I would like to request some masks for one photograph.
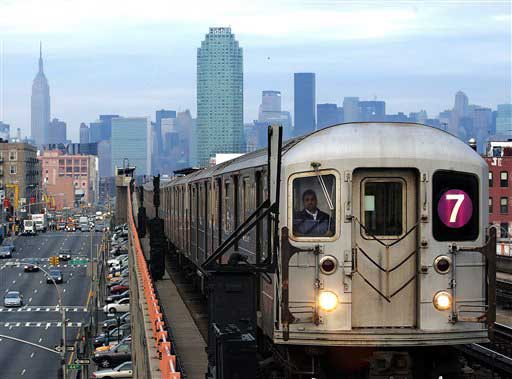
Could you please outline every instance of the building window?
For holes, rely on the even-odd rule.
[[[4,152],[0,151],[0,161],[3,161],[3,153]]]
[[[17,166],[15,165],[11,165],[10,168],[10,174],[14,174],[13,175],[17,174]]]
[[[66,171],[67,173],[71,173],[72,171],[72,167],[66,167]]]
[[[490,172],[488,174],[489,183],[489,187],[493,187],[493,174],[494,173]]]
[[[492,213],[493,211],[493,198],[491,197],[489,197],[488,204],[489,209],[489,213]]]
[[[504,223],[500,223],[500,237],[503,238],[509,238],[509,233],[508,231],[509,227],[509,223],[507,222],[502,222]]]
[[[16,161],[17,159],[17,151],[10,151],[9,154],[9,160],[12,161]]]
[[[66,163],[67,165],[71,165],[72,164],[72,160],[70,159],[66,159]]]
[[[507,214],[508,212],[508,198],[506,197],[501,197],[500,200],[500,213],[503,214]]]
[[[508,187],[508,173],[507,171],[504,171],[500,172],[500,187]]]
[[[65,164],[65,160],[63,159],[59,159],[59,165],[64,165]]]

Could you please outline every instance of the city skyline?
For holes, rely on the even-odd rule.
[[[282,24],[274,33],[256,28],[264,9],[277,11],[287,9],[300,20],[306,17],[288,2],[284,5],[254,4],[254,15],[250,17],[237,7],[220,18],[218,10],[194,20],[191,14],[184,14],[179,36],[174,32],[178,26],[173,18],[160,10],[154,21],[145,13],[155,8],[151,1],[139,20],[147,33],[138,35],[141,28],[130,29],[116,21],[109,26],[114,33],[106,39],[97,39],[95,30],[90,39],[85,38],[97,21],[87,24],[89,13],[78,16],[82,22],[75,30],[66,30],[68,19],[61,23],[51,22],[63,14],[52,15],[44,24],[26,25],[30,18],[14,25],[9,22],[1,26],[3,49],[3,121],[28,134],[29,119],[27,101],[30,91],[30,80],[33,76],[36,47],[41,38],[45,44],[45,72],[52,85],[52,116],[67,122],[70,139],[77,140],[80,122],[93,122],[96,114],[113,113],[129,116],[151,116],[156,109],[190,110],[195,116],[195,49],[208,27],[214,25],[230,25],[244,49],[244,122],[257,118],[261,90],[277,90],[282,92],[283,110],[293,111],[293,72],[315,72],[317,81],[317,103],[341,103],[344,97],[357,96],[363,100],[381,99],[386,101],[388,113],[426,111],[432,117],[447,108],[455,92],[462,89],[475,103],[496,109],[497,104],[510,103],[510,6],[505,2],[494,2],[488,5],[474,4],[464,7],[454,5],[399,3],[403,6],[380,6],[372,1],[363,6],[333,2],[328,11],[326,2],[308,3],[312,20],[307,26],[292,25],[287,31]],[[375,20],[379,15],[391,17],[379,23],[383,31],[377,35],[353,25],[358,19]],[[6,15],[19,10],[19,6],[2,4],[0,10]],[[339,25],[332,20],[336,15],[343,19],[351,16],[356,21]],[[318,17],[333,14],[325,19],[325,31],[320,27]],[[100,18],[108,16],[112,10],[108,5]],[[425,22],[434,18],[435,26]],[[471,25],[476,16],[480,22]]]

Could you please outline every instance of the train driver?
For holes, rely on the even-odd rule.
[[[303,210],[295,213],[293,220],[293,233],[298,236],[321,237],[334,235],[335,231],[334,219],[326,213],[317,208],[317,197],[315,191],[308,189],[302,193]]]

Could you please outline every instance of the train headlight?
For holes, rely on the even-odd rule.
[[[451,294],[445,291],[440,291],[435,294],[435,295],[433,299],[433,303],[436,309],[442,311],[450,309],[452,304],[452,298]]]
[[[338,266],[338,264],[337,259],[333,256],[328,255],[322,258],[319,263],[321,272],[325,274],[331,274],[335,272]]]
[[[436,257],[434,261],[434,268],[438,273],[443,274],[450,272],[452,264],[452,261],[450,257],[445,255],[441,255],[441,256]]]
[[[323,310],[328,312],[334,310],[337,306],[339,301],[337,296],[334,292],[328,291],[321,291],[319,295],[318,302],[319,307]]]

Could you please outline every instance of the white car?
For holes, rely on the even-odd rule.
[[[132,378],[132,362],[128,361],[123,363],[116,367],[111,369],[102,370],[94,372],[91,377],[94,378]]]
[[[105,305],[103,309],[105,313],[115,313],[119,312],[122,313],[129,312],[130,310],[130,304],[129,306],[130,299],[128,298],[124,298],[112,303]]]

